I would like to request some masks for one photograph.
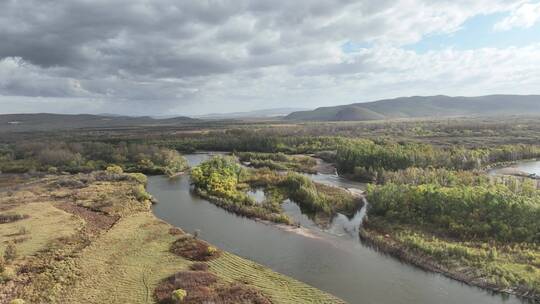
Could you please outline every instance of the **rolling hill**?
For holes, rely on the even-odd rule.
[[[310,111],[300,111],[289,114],[285,119],[292,120],[339,121],[361,121],[406,118],[434,118],[464,116],[492,116],[503,115],[540,114],[540,95],[494,95],[475,97],[453,97],[438,95],[440,96],[423,96],[405,97],[339,106],[318,108]]]
[[[37,113],[35,114],[6,114],[0,115],[0,132],[21,131],[38,131],[61,130],[83,128],[102,128],[121,127],[144,126],[170,126],[196,122],[200,120],[187,117],[178,117],[162,119],[157,119],[146,116],[138,117],[124,116],[102,115],[79,114],[75,115],[65,114]]]

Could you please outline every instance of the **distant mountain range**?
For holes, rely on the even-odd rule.
[[[403,97],[363,103],[319,108],[309,111],[298,111],[287,115],[284,119],[291,120],[314,121],[362,121],[407,118],[438,118],[464,116],[487,116],[510,115],[531,115],[540,114],[540,95],[488,95],[490,96],[470,97],[426,96]]]
[[[43,113],[29,114],[6,114],[0,115],[0,132],[65,130],[81,128],[108,128],[158,126],[174,126],[205,122],[201,119],[264,119],[282,117],[286,120],[307,121],[363,121],[408,118],[433,118],[520,115],[540,115],[540,95],[491,95],[476,97],[420,96],[395,98],[370,102],[321,108],[300,111],[296,108],[284,108],[232,113],[200,115],[199,119],[181,116],[177,117],[157,117],[143,116],[139,117],[104,114],[97,115],[83,114],[76,115]]]
[[[139,117],[108,115],[100,115],[80,114],[76,115],[64,114],[37,113],[35,114],[6,114],[0,115],[0,132],[13,131],[44,131],[65,129],[88,128],[130,127],[133,126],[170,126],[196,122],[200,120],[187,117],[178,117],[162,119],[157,119],[146,116]]]
[[[220,113],[216,113],[194,116],[202,119],[235,119],[258,118],[269,118],[285,116],[293,112],[300,111],[304,111],[309,109],[301,108],[276,108],[272,109],[267,109],[259,110],[244,112]]]

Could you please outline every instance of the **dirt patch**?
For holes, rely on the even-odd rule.
[[[78,216],[85,220],[86,224],[85,226],[91,234],[98,233],[101,231],[110,229],[116,222],[119,218],[119,216],[113,216],[107,215],[101,212],[94,211],[84,207],[68,203],[62,203],[55,206],[64,211]]]
[[[184,271],[176,274],[163,280],[154,291],[154,296],[157,302],[161,304],[172,304],[177,303],[171,298],[173,291],[180,289],[184,290],[186,294],[182,302],[186,304],[204,303],[227,304],[235,304],[239,303],[250,304],[269,304],[272,302],[267,298],[258,290],[248,285],[238,283],[228,284],[223,284],[219,282],[217,276],[209,272],[203,271]]]
[[[220,251],[206,242],[195,238],[189,235],[184,235],[175,241],[171,246],[170,251],[175,254],[183,257],[190,260],[195,261],[208,261],[216,258],[220,256]]]

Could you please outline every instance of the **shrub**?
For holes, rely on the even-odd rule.
[[[130,173],[129,176],[136,181],[141,184],[146,185],[148,181],[147,176],[145,174],[141,173]]]
[[[57,174],[58,172],[58,168],[53,166],[52,166],[48,168],[47,171],[50,174]]]
[[[216,247],[212,246],[208,246],[207,250],[209,255],[212,256],[218,252],[218,249]]]
[[[24,304],[26,303],[23,299],[17,298],[19,299],[15,299],[11,301],[10,300],[10,304]]]
[[[138,185],[133,188],[133,194],[135,198],[139,201],[143,202],[149,200],[151,200],[151,196],[146,190],[143,185]]]
[[[494,260],[498,257],[498,253],[496,248],[495,247],[491,248],[488,252],[488,258],[493,261]]]
[[[116,165],[111,165],[106,168],[106,172],[110,174],[123,174],[123,170],[120,166]]]
[[[187,293],[185,290],[181,289],[177,289],[172,292],[171,298],[178,303],[182,303],[184,299],[187,295]]]
[[[14,269],[6,267],[2,273],[0,273],[0,283],[3,282],[11,281],[12,280],[16,277],[16,273]]]

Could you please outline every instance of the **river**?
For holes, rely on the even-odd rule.
[[[337,296],[350,303],[373,304],[452,304],[456,303],[487,304],[500,303],[515,304],[524,303],[516,297],[496,294],[449,279],[441,275],[424,271],[399,261],[363,245],[357,238],[357,233],[349,231],[359,224],[362,215],[358,214],[350,219],[344,216],[335,217],[330,228],[323,230],[309,224],[309,220],[301,224],[310,231],[308,236],[288,231],[277,226],[234,215],[197,196],[191,191],[189,177],[185,175],[171,180],[163,176],[149,176],[148,191],[158,199],[159,203],[153,206],[153,210],[156,216],[189,232],[200,230],[200,237],[223,249],[254,261]],[[361,187],[361,184],[352,183],[333,175],[321,176],[314,178],[329,183],[333,180],[347,187]],[[208,158],[208,154],[185,155],[192,167]],[[287,213],[302,216],[298,208]],[[285,208],[294,208],[295,204],[288,204]]]
[[[488,172],[491,174],[498,174],[517,173],[521,172],[529,174],[535,174],[540,177],[540,161],[535,160],[531,160],[529,161],[525,161],[519,162],[508,167],[500,168],[493,169]]]

